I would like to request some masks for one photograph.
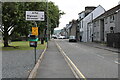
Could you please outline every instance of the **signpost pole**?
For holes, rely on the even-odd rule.
[[[30,43],[30,47],[34,47],[34,51],[35,51],[35,64],[36,64],[36,47],[37,47],[37,41],[38,41],[38,39],[37,40],[35,36],[38,36],[38,27],[37,27],[37,23],[35,21],[44,21],[44,12],[43,11],[26,11],[26,19],[27,21],[34,21],[34,23],[36,25],[36,27],[32,27],[32,35],[34,35],[34,39],[31,39],[30,41],[36,42],[35,43]],[[33,37],[33,36],[32,37]]]
[[[35,20],[34,23],[37,28],[37,24]]]
[[[49,27],[48,23],[49,25],[48,20],[48,0],[47,1],[47,49],[48,47],[48,25]]]
[[[36,46],[35,48],[35,65],[36,63]],[[37,27],[37,23],[35,22],[36,27]]]
[[[36,63],[36,47],[34,47],[35,53],[35,65]]]

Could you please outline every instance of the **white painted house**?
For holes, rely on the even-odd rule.
[[[100,5],[97,7],[83,19],[81,20],[80,31],[81,33],[82,31],[81,37],[82,35],[82,40],[83,42],[87,42],[92,41],[93,29],[93,25],[92,20],[93,20],[105,12],[105,9]]]

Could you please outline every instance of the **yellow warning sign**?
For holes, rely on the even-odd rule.
[[[34,35],[38,36],[38,27],[32,27],[32,35]]]

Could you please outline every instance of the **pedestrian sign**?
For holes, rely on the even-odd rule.
[[[38,36],[38,27],[32,27],[32,35],[34,35]]]

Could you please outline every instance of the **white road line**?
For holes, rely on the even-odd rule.
[[[100,55],[96,55],[102,58],[104,58],[104,57]]]
[[[117,64],[120,64],[118,61],[113,61]]]
[[[69,44],[78,48],[80,47],[73,45],[75,44]]]
[[[77,48],[79,47],[77,46],[76,46]]]
[[[119,54],[117,53],[112,53],[115,54]]]

